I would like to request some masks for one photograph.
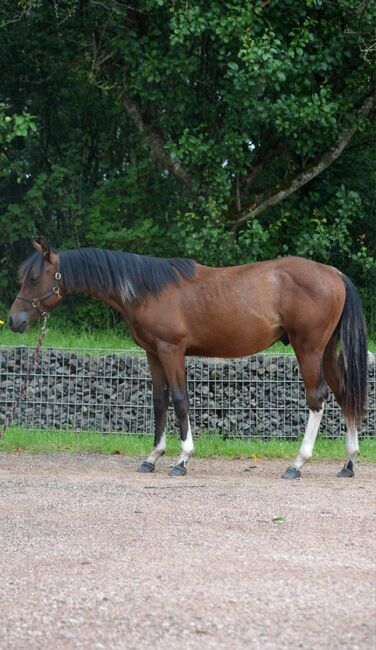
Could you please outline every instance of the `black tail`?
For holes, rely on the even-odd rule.
[[[343,397],[342,408],[347,419],[360,426],[366,403],[368,371],[367,366],[368,362],[367,339],[366,326],[361,301],[356,289],[350,280],[344,274],[342,278],[346,289],[346,297],[344,307],[339,324],[339,333],[341,345],[341,350],[339,360],[343,383]]]

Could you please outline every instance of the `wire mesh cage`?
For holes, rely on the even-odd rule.
[[[134,350],[116,350],[43,348],[39,361],[32,372],[26,395],[20,406],[14,423],[33,429],[45,429],[85,431],[97,431],[105,433],[151,434],[153,430],[152,386],[145,353]],[[193,431],[218,433],[225,437],[248,437],[293,439],[304,432],[307,415],[304,387],[294,355],[259,354],[251,357],[229,360],[188,357],[186,361],[187,384],[190,401],[190,419]],[[34,350],[28,347],[0,348],[0,420],[4,421],[15,399]],[[364,422],[363,433],[369,435],[376,434],[376,368],[374,363],[369,366],[368,407]],[[343,429],[343,419],[339,408],[331,394],[325,410],[321,431],[328,436],[339,436]],[[168,418],[168,430],[176,429],[175,417],[170,406]]]

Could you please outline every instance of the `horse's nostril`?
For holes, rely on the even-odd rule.
[[[12,327],[13,321],[12,317],[10,316],[8,316],[8,326],[11,327]]]

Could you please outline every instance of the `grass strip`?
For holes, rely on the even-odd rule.
[[[54,323],[52,319],[49,323],[49,329],[45,341],[45,347],[91,348],[123,350],[141,350],[130,336],[126,328],[119,326],[114,329],[88,331],[83,329],[76,330],[69,327],[64,328],[60,323]],[[33,325],[29,331],[23,334],[14,333],[6,326],[0,328],[0,346],[7,346],[11,347],[22,346],[35,346],[37,342],[39,334],[39,323]],[[291,346],[284,346],[282,343],[278,342],[264,351],[271,354],[293,354],[294,352]],[[376,353],[376,342],[369,340],[368,344],[368,348],[371,352]]]
[[[59,347],[76,348],[120,349],[140,349],[137,345],[131,338],[125,328],[123,332],[119,327],[115,330],[100,330],[91,332],[83,329],[79,330],[64,327],[50,320],[48,327],[48,332],[45,341],[44,347],[61,348]],[[5,327],[0,330],[0,345],[12,347],[23,346],[35,346],[38,340],[39,332],[39,324],[31,326],[30,330],[22,334],[15,333]]]
[[[10,453],[15,452],[48,453],[63,451],[70,452],[116,454],[131,456],[143,456],[148,454],[152,445],[152,436],[143,435],[117,435],[82,432],[39,430],[30,430],[20,427],[11,427],[0,441],[0,451]],[[216,457],[225,458],[293,458],[297,453],[301,440],[276,440],[262,441],[258,439],[243,440],[239,439],[229,439],[225,440],[217,434],[201,434],[195,438],[195,456],[201,458],[212,458]],[[318,438],[315,448],[313,460],[343,460],[345,455],[344,442],[342,438],[331,439],[327,438]],[[376,438],[367,437],[360,440],[360,460],[376,462]],[[167,439],[167,456],[177,456],[180,450],[180,444],[177,435],[169,435]]]

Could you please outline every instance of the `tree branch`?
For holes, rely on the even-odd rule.
[[[152,153],[162,166],[170,172],[182,184],[193,193],[193,183],[177,158],[170,153],[160,133],[156,130],[146,123],[139,104],[132,96],[124,84],[119,93],[119,98],[137,129],[147,143]],[[108,21],[105,21],[100,33],[97,28],[92,34],[93,50],[93,55],[90,75],[93,82],[98,88],[115,88],[115,83],[111,86],[102,83],[98,80],[99,72],[103,70],[111,79],[111,71],[116,62],[112,53],[107,53],[103,46],[104,36],[107,29]],[[92,0],[97,5],[100,0]]]
[[[144,138],[148,144],[153,154],[158,161],[185,186],[192,192],[193,190],[193,184],[185,171],[182,167],[179,160],[173,157],[166,147],[162,137],[156,131],[146,124],[140,108],[138,104],[131,96],[127,89],[124,87],[120,94],[120,97],[129,115],[139,132]]]
[[[252,184],[269,163],[279,156],[283,149],[284,148],[282,143],[280,143],[275,146],[270,148],[259,161],[246,176],[241,179],[241,184],[243,191],[246,191],[248,187]]]
[[[243,213],[241,217],[236,220],[233,227],[234,236],[238,232],[239,228],[250,219],[256,217],[261,213],[279,203],[323,172],[327,168],[339,157],[350,141],[358,129],[358,124],[355,125],[343,133],[341,137],[332,146],[329,150],[319,157],[306,169],[297,175],[291,177],[276,187],[256,197],[251,207]],[[358,112],[358,116],[362,116],[366,117],[370,112],[375,102],[375,92],[365,98],[361,107]]]
[[[235,195],[231,202],[227,216],[227,220],[231,220],[230,215],[236,210],[236,217],[242,210],[242,197],[257,178],[265,169],[269,163],[276,159],[283,150],[284,146],[280,143],[272,147],[271,147],[265,152],[263,156],[259,155],[249,172],[249,173],[241,177],[236,174],[235,185]]]

